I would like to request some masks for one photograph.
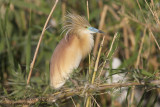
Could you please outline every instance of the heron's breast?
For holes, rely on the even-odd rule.
[[[51,71],[53,74],[54,75],[61,76],[62,78],[66,78],[66,79],[68,78],[70,73],[72,73],[73,69],[76,69],[79,65],[82,58],[82,54],[79,47],[79,43],[77,38],[74,38],[69,41],[64,40],[66,39],[61,40],[61,41],[58,45],[53,54],[51,64]]]
[[[84,34],[80,39],[80,43],[79,41],[81,51],[82,53],[82,57],[85,58],[91,51],[94,45],[93,35],[89,34]]]

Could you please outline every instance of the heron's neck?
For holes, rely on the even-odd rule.
[[[94,45],[93,35],[89,33],[85,32],[81,32],[83,33],[80,33],[79,38],[79,44],[81,45],[79,45],[81,49],[83,59],[84,57],[85,59],[86,55],[88,55],[90,53]]]

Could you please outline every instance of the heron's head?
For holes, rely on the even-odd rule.
[[[88,21],[87,21],[85,17],[74,14],[70,14],[70,13],[66,16],[67,20],[66,21],[65,20],[66,24],[63,29],[66,30],[68,30],[66,35],[70,33],[73,33],[78,34],[82,32],[87,33],[104,33],[104,32],[93,27],[91,27],[91,26]]]

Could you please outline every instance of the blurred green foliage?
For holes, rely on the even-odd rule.
[[[63,24],[62,20],[64,11],[75,12],[81,15],[87,16],[86,7],[86,1],[82,0],[63,0],[58,3],[46,30],[36,60],[33,70],[32,77],[31,76],[30,86],[26,86],[26,82],[29,71],[30,66],[42,29],[55,0],[1,0],[0,3],[0,84],[0,96],[6,96],[11,99],[15,99],[28,98],[38,96],[42,96],[53,92],[55,91],[49,88],[49,62],[53,51],[57,44],[63,36],[59,36],[61,33]],[[125,68],[124,73],[129,74],[130,80],[134,81],[159,79],[160,59],[160,51],[157,46],[154,40],[150,34],[148,29],[151,29],[158,43],[160,43],[160,29],[159,25],[156,21],[145,1],[139,0],[139,4],[141,5],[141,9],[139,8],[138,3],[134,0],[99,0],[95,1],[93,0],[89,0],[90,19],[89,20],[92,26],[98,28],[100,19],[101,13],[103,9],[103,4],[109,6],[103,30],[107,32],[108,39],[105,41],[106,43],[103,47],[104,52],[108,52],[105,50],[110,48],[113,36],[116,32],[120,35],[114,46],[114,48],[109,56],[109,59],[106,59],[105,53],[100,56],[104,57],[99,61],[102,63],[106,60],[110,60],[109,61],[110,68],[111,70],[112,57],[118,57],[122,62],[120,69]],[[137,71],[135,65],[140,47],[141,39],[144,33],[145,26],[147,30],[144,43],[142,49],[140,61],[139,66],[140,70]],[[157,10],[160,9],[160,3],[158,0],[154,0],[154,6],[151,1],[147,1],[151,7],[152,10],[157,13],[159,19],[160,15],[160,12]],[[140,107],[145,99],[146,91],[145,91],[139,102],[135,103]],[[87,72],[88,66],[83,66],[80,72]],[[111,76],[120,72],[118,69],[116,71],[112,70],[109,72],[113,72]],[[149,98],[149,104],[156,103],[156,100],[151,102]],[[157,98],[155,90],[152,97]],[[85,65],[88,65],[88,60],[84,60]],[[66,10],[62,6],[63,2],[66,6]],[[100,101],[103,107],[107,105]],[[127,46],[124,42],[127,37]],[[108,71],[108,68],[104,68],[104,70]],[[85,75],[82,75],[81,79],[84,78]],[[79,101],[79,103],[84,103],[83,101]],[[81,99],[76,97],[75,99]],[[130,94],[130,91],[127,92]]]

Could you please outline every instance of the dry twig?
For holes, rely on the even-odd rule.
[[[103,9],[100,21],[98,29],[100,29],[100,31],[103,27],[105,20],[106,15],[108,8],[106,4]],[[96,54],[98,47],[100,39],[100,34],[97,34],[95,44],[93,51],[93,55],[96,56]],[[93,61],[92,60],[92,62],[93,62]],[[91,63],[91,65],[92,65],[92,64]]]
[[[107,59],[108,59],[110,54],[113,47],[113,45],[117,37],[117,34],[119,33],[115,33],[115,34],[112,41],[109,51],[107,55]],[[101,75],[104,68],[106,64],[106,59],[103,63],[101,70],[98,77],[99,79]]]
[[[142,50],[145,37],[146,33],[146,27],[144,30],[143,36],[141,41],[140,48],[138,54],[137,61],[135,66],[138,70],[138,66],[140,62],[140,57]]]
[[[28,85],[31,77],[33,67],[37,56],[40,45],[41,42],[45,31],[48,23],[54,10],[55,10],[55,8],[58,2],[58,0],[56,0],[54,5],[46,21],[41,34],[40,37],[39,42],[38,42],[36,50],[34,55],[33,60],[30,65],[30,70],[29,75],[27,81],[27,83]]]
[[[16,101],[14,100],[10,100],[6,98],[5,98],[0,101],[0,105],[7,105],[5,104],[12,105],[19,104],[24,105],[24,104],[28,105],[38,103],[36,102],[40,102],[55,103],[57,100],[69,98],[76,95],[82,95],[83,89],[84,91],[85,86],[81,86],[75,89],[67,89],[63,91],[55,93],[51,95],[49,95],[45,97],[32,98],[28,99],[24,99]],[[154,81],[142,82],[141,83],[135,82],[121,83],[103,84],[98,85],[96,84],[92,84],[88,85],[88,87],[86,93],[93,93],[91,94],[98,93],[102,93],[100,92],[107,89],[116,88],[126,87],[137,86],[145,86],[145,88],[148,84],[148,86],[150,85],[154,86],[152,85],[159,86],[160,84],[160,80],[152,80]]]

